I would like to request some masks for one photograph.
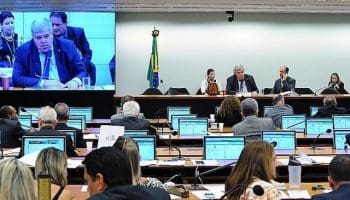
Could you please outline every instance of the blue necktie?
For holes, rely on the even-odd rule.
[[[50,50],[44,54],[46,54],[44,65],[43,73],[42,78],[48,80],[49,78],[50,66],[50,62],[52,54],[52,50]]]
[[[240,80],[240,86],[239,91],[242,92],[243,92],[243,80]]]

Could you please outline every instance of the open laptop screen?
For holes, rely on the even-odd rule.
[[[282,129],[286,129],[295,130],[297,132],[304,132],[305,130],[305,115],[282,115]]]
[[[350,129],[346,129],[348,130],[334,130],[333,133],[334,134],[333,138],[334,142],[333,140],[334,148],[337,149],[344,149],[345,144],[346,140],[346,135],[349,134],[350,134]]]
[[[243,136],[205,136],[204,139],[204,159],[207,160],[238,160],[240,154],[244,147],[245,143],[245,137]]]
[[[30,115],[18,115],[18,120],[20,123],[23,129],[26,130],[30,129],[30,128],[32,125],[32,116]]]
[[[313,117],[317,114],[318,110],[319,107],[311,106],[310,109],[310,117]]]
[[[266,113],[270,112],[269,111],[273,109],[273,106],[264,106],[263,114],[266,115]]]
[[[136,142],[138,144],[141,160],[155,160],[156,156],[156,140],[155,136],[151,135],[153,136],[131,136]]]
[[[147,136],[149,134],[149,130],[125,130],[124,132],[124,136]]]
[[[348,114],[333,114],[333,130],[338,129],[350,129],[350,115]]]
[[[180,119],[179,122],[179,132],[180,136],[203,136],[207,135],[208,129],[208,120],[204,118],[198,118],[190,119],[192,118],[187,118],[185,119]]]
[[[295,131],[262,131],[262,137],[263,141],[265,141],[269,143],[276,142],[276,145],[275,150],[295,150],[296,146],[296,142]]]
[[[64,132],[64,133],[69,135],[71,137],[73,144],[74,147],[76,147],[76,131],[74,130],[57,130],[63,132]]]
[[[78,129],[82,130],[86,129],[86,123],[85,116],[83,115],[71,115],[70,117],[69,115],[69,120],[67,121],[67,125]]]
[[[65,136],[23,136],[22,139],[22,149],[23,155],[26,155],[33,152],[40,151],[45,148],[52,147],[53,147],[65,152],[66,150],[66,143],[65,145],[66,140]]]
[[[188,114],[186,115],[172,115],[171,124],[174,130],[178,130],[179,128],[178,123],[179,125],[179,119],[192,118],[196,118],[197,116],[197,114]]]
[[[93,108],[91,107],[70,107],[69,111],[70,115],[84,115],[86,120],[92,120],[92,116]]]
[[[184,115],[191,114],[191,107],[167,107],[167,111],[168,121],[171,122],[171,116],[174,115]]]
[[[307,119],[306,122],[306,131],[305,131],[307,135],[315,135],[327,133],[331,133],[331,131],[333,127],[333,120],[330,118],[313,118],[311,119]]]

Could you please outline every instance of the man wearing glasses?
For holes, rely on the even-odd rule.
[[[87,77],[87,73],[76,48],[73,42],[65,39],[55,38],[53,37],[52,26],[49,20],[45,18],[38,20],[34,20],[31,25],[32,40],[28,41],[17,49],[13,72],[13,83],[15,87],[31,87],[54,88],[64,88],[75,89],[82,85],[81,78]]]

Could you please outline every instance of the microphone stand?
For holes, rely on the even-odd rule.
[[[320,150],[321,148],[320,147],[316,147],[316,142],[319,138],[320,136],[324,134],[328,134],[331,133],[332,130],[331,129],[327,129],[326,132],[320,133],[315,137],[317,138],[314,138],[313,143],[311,149],[314,150],[318,150],[316,149]]]
[[[317,96],[317,92],[318,92],[324,89],[329,88],[331,88],[329,86],[325,86],[325,87],[320,88],[316,90],[315,89],[314,96]]]

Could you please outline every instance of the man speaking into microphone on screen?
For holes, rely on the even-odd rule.
[[[44,18],[38,20],[34,20],[31,25],[31,29],[32,39],[21,46],[17,49],[13,72],[13,83],[15,87],[29,87],[52,88],[58,88],[56,89],[64,88],[75,89],[82,85],[82,78],[88,76],[77,50],[73,42],[65,39],[55,38],[53,36],[51,23],[48,19]]]

